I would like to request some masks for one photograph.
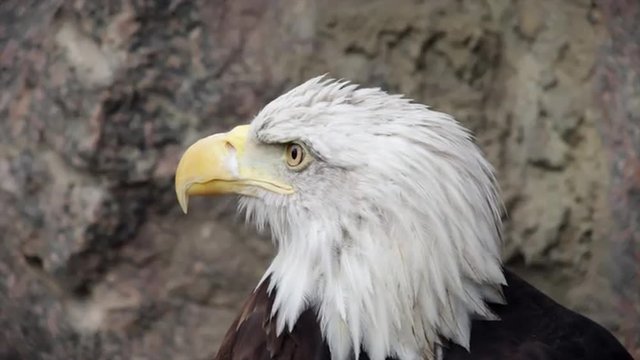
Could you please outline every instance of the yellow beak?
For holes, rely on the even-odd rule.
[[[175,180],[175,189],[178,201],[183,211],[187,214],[189,195],[213,195],[233,193],[255,196],[257,188],[261,188],[281,194],[293,194],[293,187],[275,180],[265,171],[264,166],[251,166],[247,164],[257,164],[256,157],[256,148],[248,145],[249,125],[241,125],[226,133],[212,135],[198,141],[189,147],[181,158],[176,171]]]

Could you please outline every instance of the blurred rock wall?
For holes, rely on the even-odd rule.
[[[478,142],[497,169],[507,209],[505,258],[508,264],[558,300],[589,315],[612,330],[640,357],[640,244],[638,214],[640,207],[640,62],[639,5],[634,2],[467,0],[400,1],[276,0],[155,1],[7,0],[0,2],[0,326],[0,359],[204,359],[211,358],[239,305],[265,269],[273,251],[268,239],[256,235],[234,216],[233,200],[194,199],[189,217],[181,215],[172,191],[173,172],[182,150],[199,137],[247,121],[270,99],[309,77],[324,73],[404,94],[453,115],[476,133]]]

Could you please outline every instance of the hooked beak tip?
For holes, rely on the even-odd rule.
[[[178,202],[180,207],[184,214],[188,214],[188,204],[189,196],[187,192],[188,189],[183,189],[182,191],[177,194]]]

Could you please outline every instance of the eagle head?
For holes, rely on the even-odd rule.
[[[365,348],[372,359],[384,359],[387,355],[402,358],[433,358],[441,340],[448,339],[468,348],[471,318],[493,318],[486,301],[500,301],[500,285],[505,283],[500,260],[501,232],[500,203],[492,168],[473,141],[471,134],[450,116],[376,88],[362,88],[346,82],[316,77],[272,101],[248,124],[197,141],[183,155],[176,172],[175,189],[181,207],[186,212],[190,195],[240,194],[239,204],[250,222],[270,230],[278,252],[263,278],[276,293],[272,309],[278,332],[291,331],[303,310],[314,308],[324,337],[335,359],[345,359]]]

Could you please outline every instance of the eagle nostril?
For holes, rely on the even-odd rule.
[[[236,151],[236,148],[230,143],[232,142],[226,141],[225,144],[225,148],[229,154],[234,155],[235,155]]]

